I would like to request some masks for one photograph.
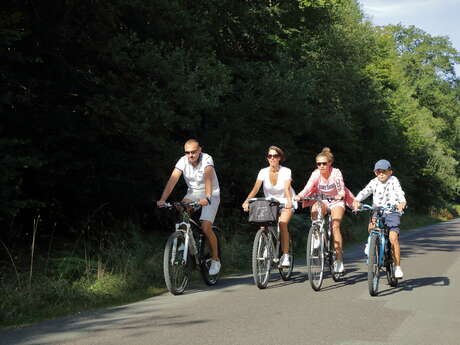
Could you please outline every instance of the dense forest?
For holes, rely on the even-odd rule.
[[[371,179],[373,163],[382,157],[390,160],[405,190],[411,209],[420,212],[460,201],[460,85],[454,70],[455,63],[460,63],[460,56],[447,37],[436,37],[415,27],[396,26],[376,27],[366,19],[356,0],[206,0],[73,0],[65,1],[3,0],[0,10],[0,165],[0,220],[2,245],[10,249],[29,247],[34,220],[40,219],[40,234],[73,238],[89,228],[88,219],[101,224],[98,231],[117,231],[116,227],[104,228],[105,222],[128,220],[138,226],[139,231],[152,232],[162,220],[154,206],[176,161],[183,153],[183,142],[189,138],[198,138],[205,151],[213,156],[222,191],[220,222],[243,217],[240,206],[255,180],[258,170],[267,164],[264,158],[268,145],[279,145],[287,154],[286,164],[294,173],[294,189],[300,190],[314,167],[314,157],[325,146],[330,147],[350,189],[355,193]],[[177,188],[172,198],[180,198],[185,190]]]

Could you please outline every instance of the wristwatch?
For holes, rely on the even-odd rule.
[[[206,196],[206,199],[208,203],[208,205],[211,205],[211,196]]]

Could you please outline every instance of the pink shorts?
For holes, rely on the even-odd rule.
[[[323,204],[325,205],[326,209],[330,210],[333,208],[338,206],[343,208],[344,210],[345,208],[345,202],[342,200],[337,200],[331,201],[323,200]],[[315,201],[303,201],[302,203],[302,207],[308,207],[312,206],[317,202]]]
[[[341,208],[345,209],[345,202],[342,200],[335,200],[330,202],[326,200],[323,200],[323,204],[327,207],[328,210],[332,210],[332,208],[337,207],[343,207]]]

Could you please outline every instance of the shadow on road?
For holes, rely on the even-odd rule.
[[[390,287],[385,290],[380,290],[378,296],[386,296],[394,294],[403,291],[410,291],[416,288],[427,286],[435,286],[442,287],[450,285],[450,281],[448,277],[424,277],[422,278],[418,278],[403,280],[399,280],[397,288],[392,288]]]

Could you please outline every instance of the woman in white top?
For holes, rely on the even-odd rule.
[[[280,162],[284,160],[284,153],[278,146],[270,146],[266,157],[269,164],[269,167],[260,170],[253,188],[247,197],[242,206],[245,211],[248,211],[249,204],[248,200],[255,197],[263,184],[264,197],[269,198],[274,198],[285,205],[281,212],[279,219],[279,225],[281,236],[281,245],[283,254],[281,260],[281,266],[290,266],[289,247],[289,241],[288,224],[293,214],[293,204],[292,199],[296,195],[291,185],[291,169],[281,166]]]

